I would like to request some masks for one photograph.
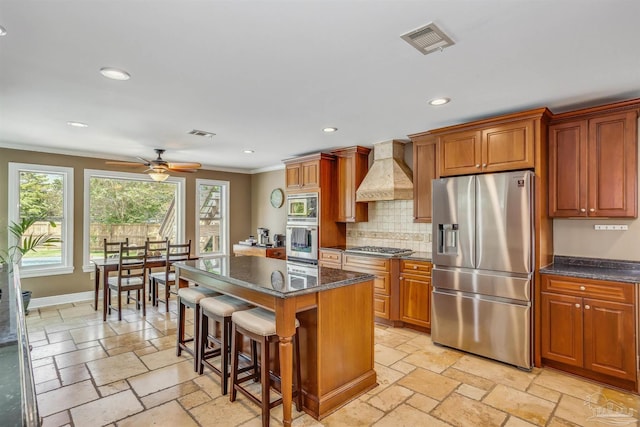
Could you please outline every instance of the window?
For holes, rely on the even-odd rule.
[[[201,257],[227,255],[228,249],[228,237],[229,233],[228,226],[228,206],[229,182],[225,181],[221,181],[196,179],[196,255]]]
[[[47,234],[60,240],[60,242],[36,246],[35,251],[31,251],[23,256],[20,262],[22,277],[32,277],[59,274],[68,274],[73,272],[73,172],[72,168],[30,164],[14,163],[9,162],[8,196],[8,221],[18,223],[25,218],[37,218],[38,220],[27,230],[26,235],[32,234],[36,235]],[[16,244],[10,235],[9,246]]]
[[[183,242],[185,238],[184,225],[184,198],[185,178],[171,177],[163,182],[154,182],[145,174],[92,170],[85,170],[84,181],[84,271],[93,271],[90,260],[104,256],[104,239],[111,241],[124,241],[127,237],[130,243],[143,245],[147,238],[154,240],[167,238],[174,242]]]

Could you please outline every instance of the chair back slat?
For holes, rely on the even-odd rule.
[[[166,251],[169,244],[169,239],[157,240],[150,240],[148,237],[145,243],[148,257],[159,257],[164,255]]]
[[[110,242],[106,238],[103,240],[104,244],[103,246],[104,250],[104,259],[119,257],[120,249],[121,242],[128,246],[129,242],[128,236],[123,242],[117,241]]]
[[[144,280],[146,272],[145,267],[147,255],[146,249],[146,245],[126,245],[125,243],[121,243],[119,253],[119,268],[118,273],[120,279],[129,279],[139,277]]]

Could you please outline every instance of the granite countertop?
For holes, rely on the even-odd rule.
[[[432,260],[432,253],[430,252],[413,252],[412,254],[399,257],[402,259],[413,260],[431,262]]]
[[[632,283],[640,283],[640,262],[591,258],[585,258],[562,256],[554,256],[554,263],[539,270],[541,274],[551,274],[572,277],[601,280]]]
[[[226,257],[203,259],[180,262],[175,264],[178,268],[204,274],[222,281],[279,297],[284,298],[331,289],[372,280],[375,276],[365,273],[353,272],[307,264],[295,263],[273,258],[245,256],[247,257]]]

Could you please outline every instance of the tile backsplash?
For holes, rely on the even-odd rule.
[[[385,201],[369,202],[368,217],[368,222],[347,224],[347,246],[382,246],[408,249],[421,252],[431,252],[432,230],[432,223],[413,223],[413,200],[395,200],[393,201]]]

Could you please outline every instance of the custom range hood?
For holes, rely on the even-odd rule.
[[[412,173],[408,166],[404,163],[404,142],[396,140],[374,144],[373,148],[374,154],[374,161],[366,176],[357,190],[356,195],[356,202],[362,202],[392,200],[406,200],[413,199],[413,190]]]

